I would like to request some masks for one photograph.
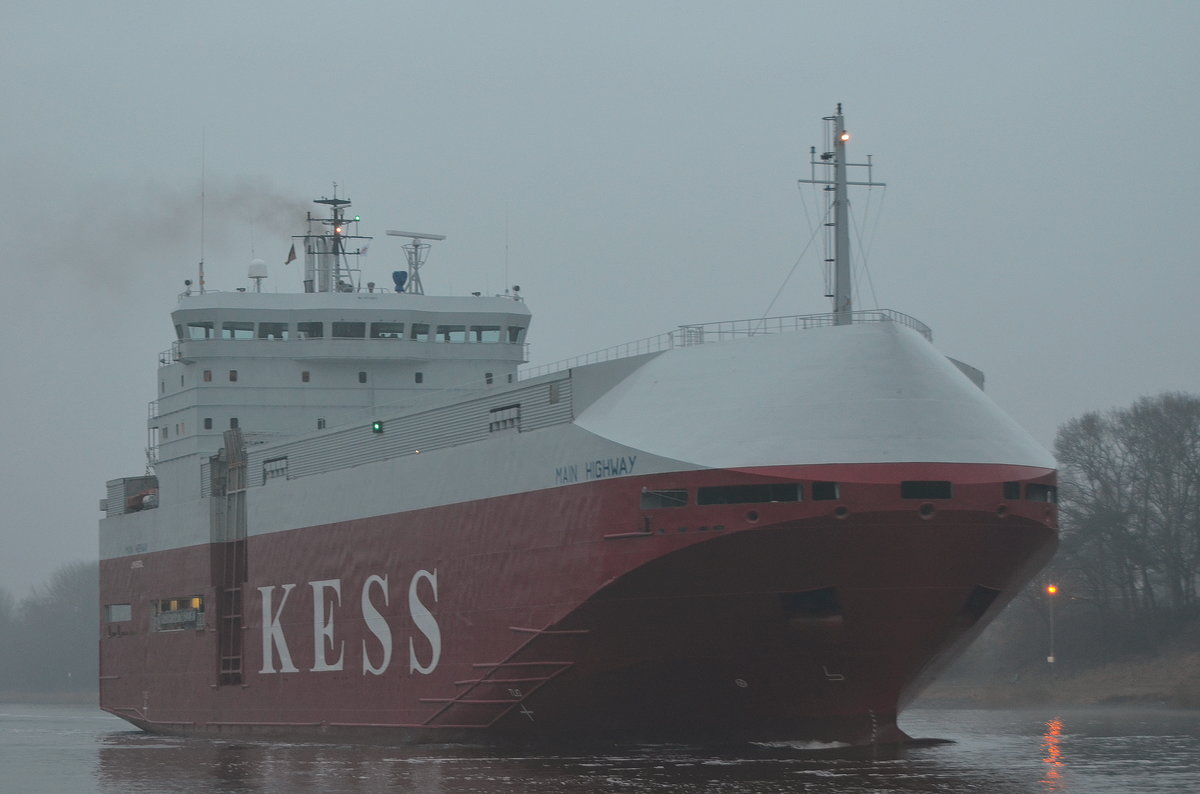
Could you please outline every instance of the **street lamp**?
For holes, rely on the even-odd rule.
[[[1052,666],[1055,662],[1055,639],[1054,616],[1054,603],[1058,588],[1056,584],[1049,584],[1045,587],[1045,591],[1048,597],[1049,627],[1049,653],[1047,657],[1047,662]]]

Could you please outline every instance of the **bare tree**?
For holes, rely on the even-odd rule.
[[[1055,444],[1062,485],[1061,521],[1063,526],[1063,544],[1057,568],[1077,578],[1101,611],[1119,610],[1128,614],[1186,614],[1197,607],[1196,579],[1200,569],[1200,397],[1176,393],[1141,398],[1130,407],[1102,414],[1088,413],[1061,426]]]

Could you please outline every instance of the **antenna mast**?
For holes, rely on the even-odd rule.
[[[825,223],[834,228],[834,250],[832,259],[834,267],[833,312],[835,325],[851,324],[852,320],[852,305],[848,186],[885,186],[886,183],[871,181],[870,173],[871,163],[854,164],[846,162],[846,144],[851,138],[845,127],[842,104],[838,102],[836,114],[823,119],[828,125],[832,134],[832,151],[825,151],[817,160],[815,146],[811,151],[811,166],[825,166],[826,179],[799,179],[799,183],[820,184],[825,186],[824,190],[830,194],[830,214],[834,219]],[[847,180],[847,167],[868,167],[867,182],[852,182]]]
[[[350,223],[356,224],[353,231],[357,232],[358,216],[346,217],[345,210],[351,206],[351,200],[337,197],[337,186],[335,182],[333,198],[322,197],[313,201],[330,207],[331,217],[321,218],[308,214],[307,218],[309,229],[307,234],[295,236],[304,241],[305,257],[305,275],[304,284],[306,292],[353,292],[358,288],[354,283],[354,273],[361,273],[360,268],[350,268],[348,257],[363,255],[365,248],[349,249],[347,243],[354,240],[370,241],[371,237],[350,232]],[[314,223],[327,229],[314,231]]]
[[[206,131],[202,128],[201,188],[200,237],[200,256],[198,266],[198,286],[200,295],[205,293],[204,260],[206,227],[205,223],[206,197]]]

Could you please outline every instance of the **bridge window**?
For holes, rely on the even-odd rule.
[[[298,322],[297,327],[298,335],[302,338],[323,338],[323,322]]]
[[[500,326],[471,326],[471,341],[475,342],[494,343],[500,341]]]
[[[111,604],[104,607],[104,620],[107,622],[122,622],[132,620],[132,611],[131,604]]]
[[[1003,498],[1006,500],[1016,500],[1020,499],[1020,482],[1003,482]]]
[[[332,338],[365,338],[366,330],[366,324],[362,322],[332,322]]]
[[[258,338],[263,339],[285,339],[289,338],[288,323],[272,323],[264,322],[259,324],[258,333]]]
[[[371,324],[370,337],[374,339],[383,338],[404,339],[404,323],[377,322]]]
[[[188,338],[194,340],[213,339],[214,322],[193,322],[188,324],[187,328],[188,332]]]
[[[212,370],[205,369],[202,378],[204,382],[212,382]]]
[[[411,325],[410,334],[410,338],[415,341],[428,341],[429,337],[429,332],[430,326],[427,324],[419,323],[415,323]]]
[[[467,341],[466,325],[440,325],[437,329],[437,341],[446,342],[463,342]]]
[[[508,343],[518,343],[522,342],[524,338],[525,328],[517,326],[510,326],[507,328],[508,334]]]
[[[237,429],[239,426],[239,419],[233,416],[230,420],[230,429]]]
[[[224,339],[235,339],[239,340],[248,339],[252,339],[254,335],[254,322],[238,322],[225,322],[222,324],[221,337]]]
[[[228,378],[229,382],[238,382],[238,370],[229,370]]]

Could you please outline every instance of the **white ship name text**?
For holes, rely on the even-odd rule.
[[[438,602],[438,574],[434,571],[418,570],[410,580],[407,593],[408,613],[414,627],[424,638],[418,641],[414,634],[408,638],[408,672],[428,675],[436,670],[441,654],[441,634],[437,620],[427,605]],[[342,671],[345,665],[346,641],[337,639],[335,619],[342,606],[342,579],[308,581],[312,597],[312,672]],[[391,666],[393,650],[393,628],[380,610],[389,606],[390,594],[387,575],[372,575],[366,578],[360,590],[360,606],[363,623],[374,641],[361,641],[361,674],[383,675]],[[297,584],[260,586],[262,617],[262,674],[301,672],[294,663],[284,628],[299,625],[293,618],[283,619],[289,597]]]

